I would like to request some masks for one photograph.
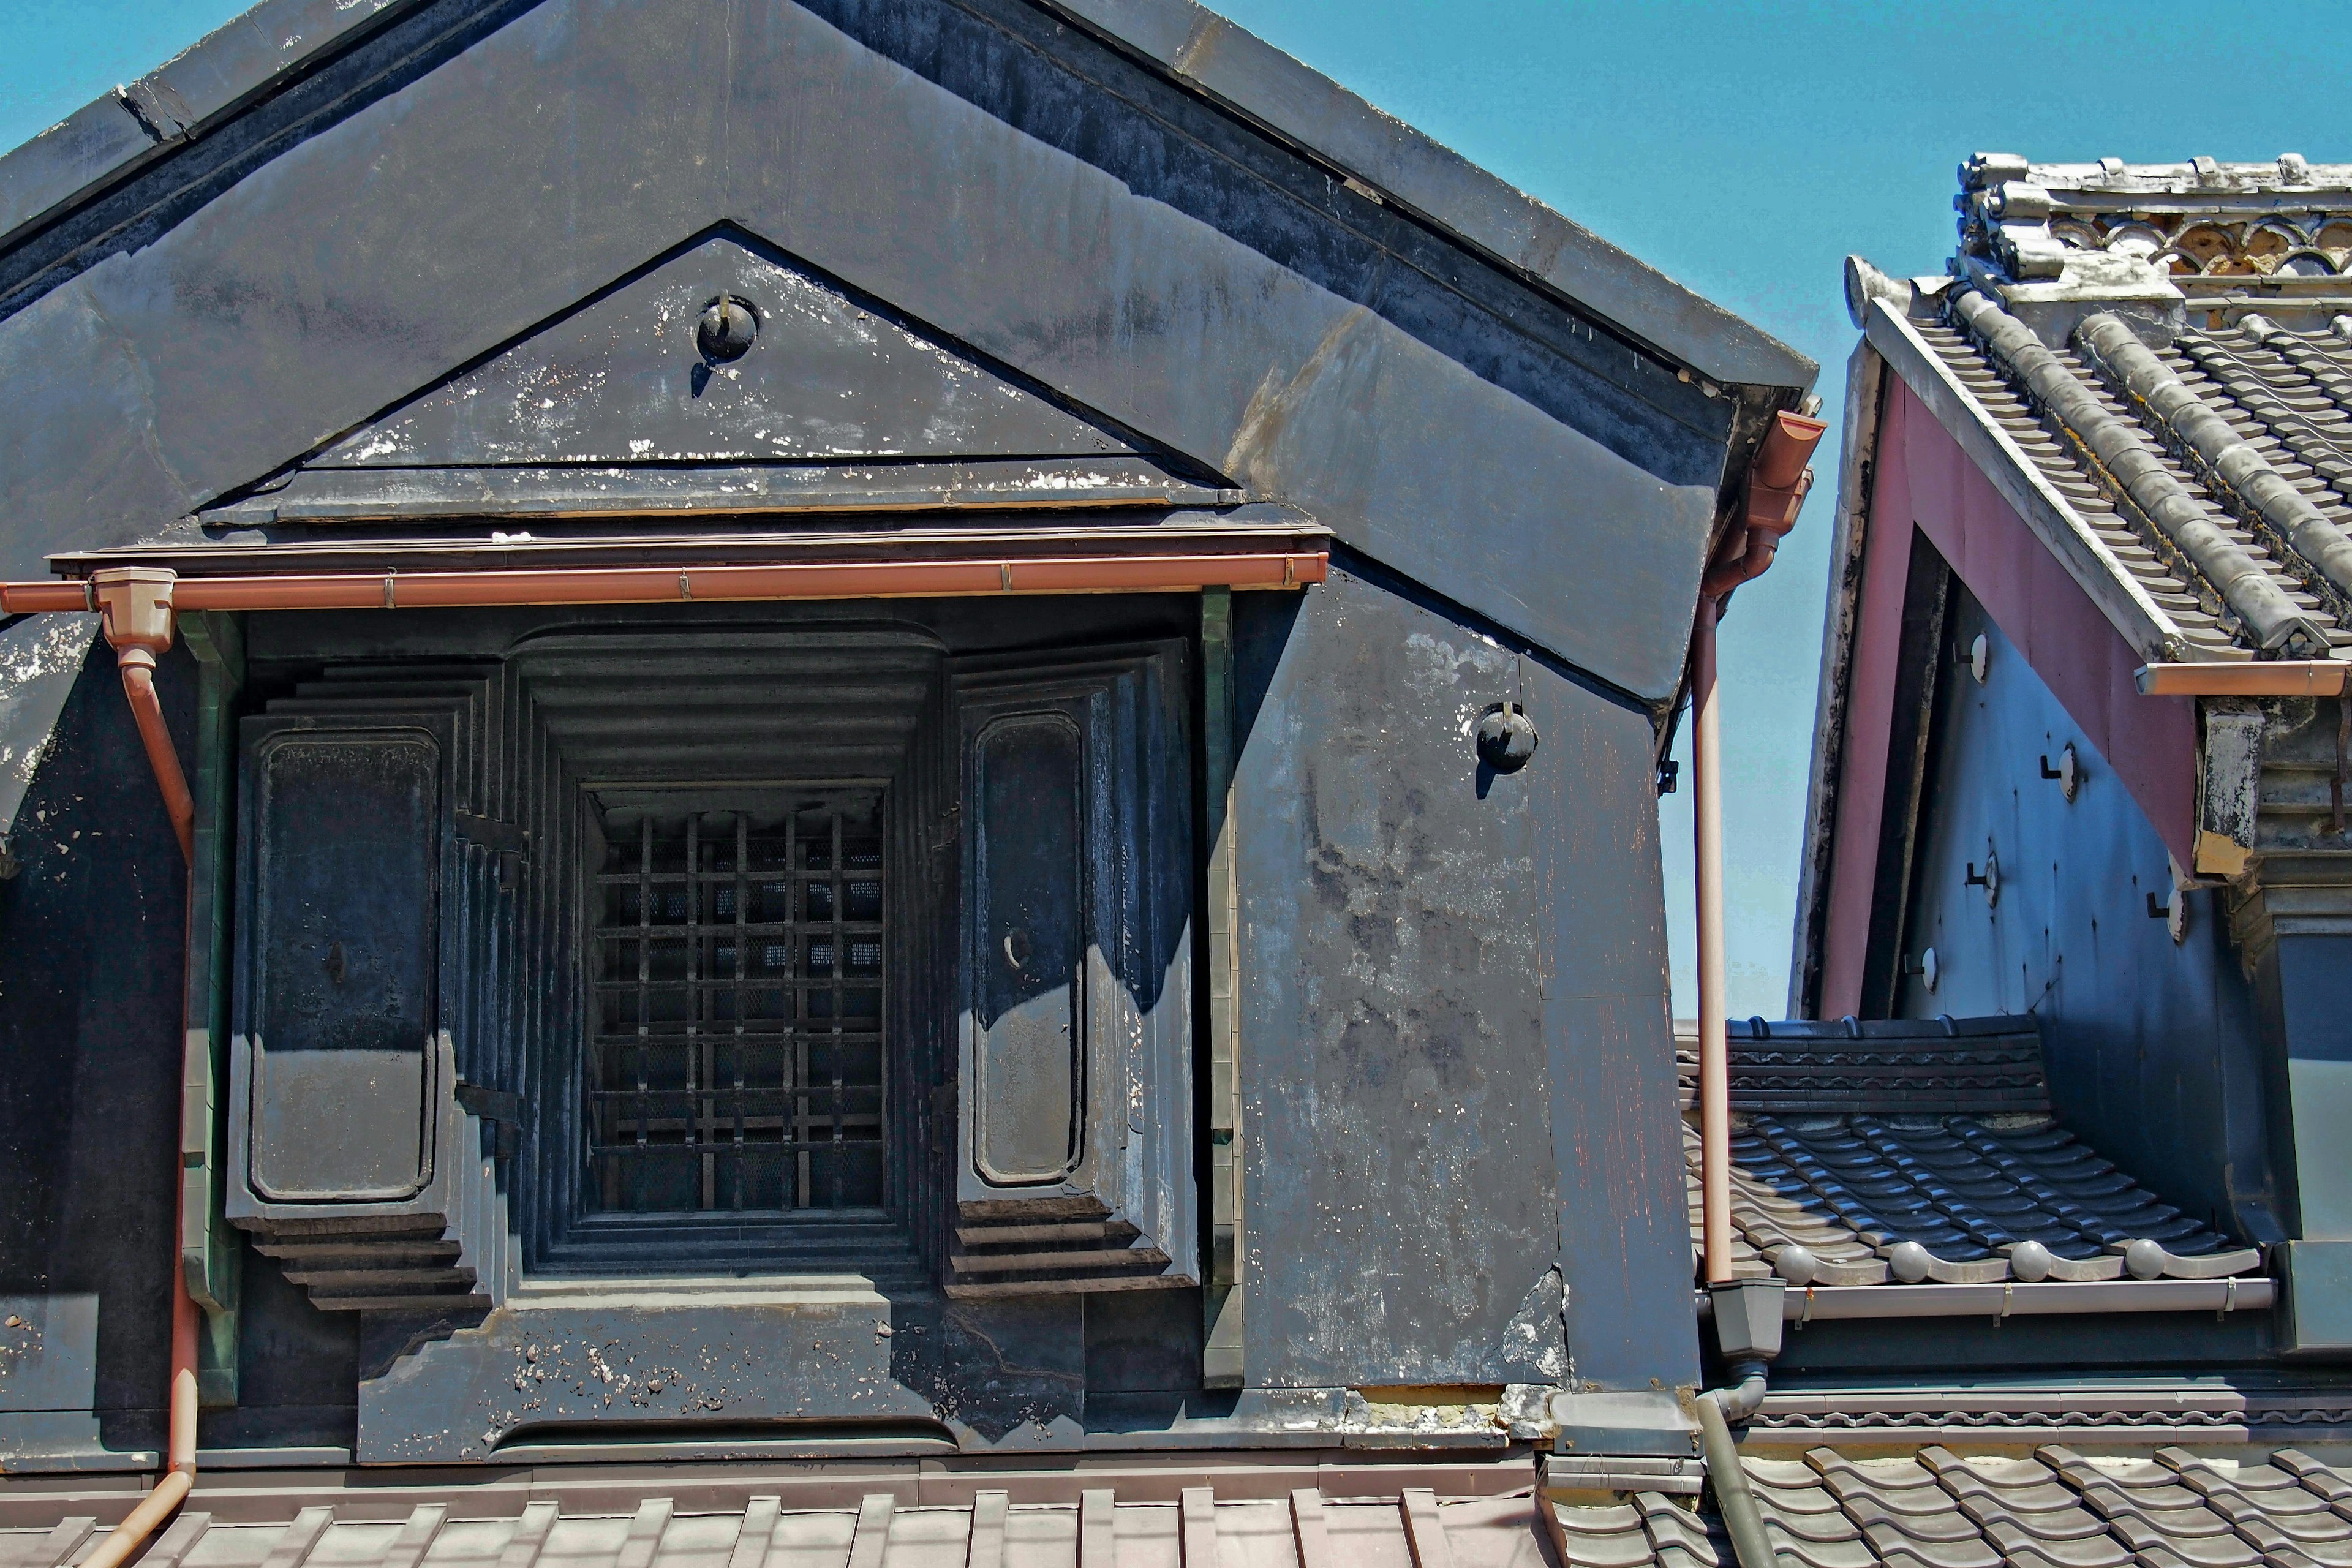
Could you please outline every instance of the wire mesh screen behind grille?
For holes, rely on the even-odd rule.
[[[604,848],[594,879],[593,1042],[587,1079],[591,1206],[606,1212],[728,1215],[876,1208],[885,1204],[884,949],[886,872],[879,798],[869,792],[812,803],[806,795],[767,809],[741,803],[598,801]]]

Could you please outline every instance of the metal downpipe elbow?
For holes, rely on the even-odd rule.
[[[194,800],[153,685],[154,654],[143,647],[124,647],[118,655],[123,688],[184,860],[193,865]]]
[[[1730,1369],[1738,1381],[1727,1387],[1702,1393],[1695,1402],[1706,1474],[1740,1568],[1777,1568],[1778,1557],[1744,1471],[1729,1423],[1748,1417],[1760,1405],[1767,1387],[1766,1365],[1760,1359],[1735,1362]]]

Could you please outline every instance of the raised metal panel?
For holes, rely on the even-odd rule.
[[[527,7],[457,50],[425,41],[450,17],[428,6],[389,55],[359,50],[334,62],[336,111],[286,126],[267,163],[219,186],[167,184],[210,196],[123,252],[87,252],[22,286],[42,299],[0,323],[0,367],[16,388],[19,459],[0,474],[0,512],[42,522],[0,537],[22,575],[57,548],[116,542],[272,474],[727,222],[809,266],[1144,439],[1310,510],[1347,541],[1619,685],[1655,699],[1674,688],[1736,406],[1507,272],[1475,261],[1407,212],[1377,205],[1180,88],[1027,5],[985,8],[835,4],[776,6]],[[220,278],[237,310],[199,310],[173,278]],[[140,184],[124,204],[198,200]]]
[[[661,262],[480,364],[345,437],[313,459],[313,467],[457,467],[492,464],[791,461],[1071,456],[1131,452],[1130,443],[1065,412],[1032,391],[806,270],[757,253],[736,237],[718,237]],[[744,303],[759,323],[751,349],[720,368],[703,363],[696,340],[698,315],[720,293]]]
[[[254,1042],[249,1177],[257,1194],[277,1201],[384,1201],[413,1196],[431,1179],[434,1152],[436,906],[441,754],[434,736],[418,731],[293,732],[272,736],[256,749],[255,995],[257,1026]]]
[[[956,1236],[947,1288],[961,1296],[1194,1283],[1200,1276],[1192,1150],[1192,814],[1185,646],[1168,643],[1040,661],[1034,658],[967,662],[954,677],[963,815]]]
[[[978,992],[972,1069],[974,1170],[992,1184],[1016,1185],[1062,1180],[1077,1165],[1083,1147],[1085,969],[1082,879],[1086,857],[1081,736],[1065,713],[1008,715],[988,723],[974,742],[974,923],[968,934]]]

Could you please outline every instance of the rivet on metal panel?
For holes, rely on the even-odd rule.
[[[1520,704],[1514,702],[1499,702],[1489,707],[1480,719],[1475,730],[1475,749],[1479,761],[1497,774],[1517,773],[1531,758],[1538,743],[1538,732]]]
[[[2000,889],[2000,868],[1996,853],[1989,839],[1983,871],[1979,873],[1974,862],[1967,863],[1964,885],[1982,887],[1985,890],[1986,900],[1989,908],[1997,906]]]
[[[730,363],[741,357],[752,345],[759,329],[759,319],[747,302],[722,292],[706,306],[698,319],[696,331],[697,347],[706,361],[715,364]]]
[[[2081,781],[2081,772],[2075,749],[2071,742],[2063,749],[2058,764],[2054,768],[2046,753],[2040,758],[2040,773],[2043,779],[2060,781],[2064,800],[2071,803],[2075,799]]]

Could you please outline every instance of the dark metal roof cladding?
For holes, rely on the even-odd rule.
[[[1858,1286],[2222,1278],[2261,1272],[2263,1258],[2165,1204],[2059,1124],[2051,1113],[2038,1036],[2031,1018],[1732,1024],[1734,1267],[1743,1278],[1783,1277],[1797,1285]],[[1685,1123],[1686,1181],[1695,1252],[1701,1234],[1697,1130]],[[1686,1107],[1692,1100],[1696,1054],[1677,1051]]]

